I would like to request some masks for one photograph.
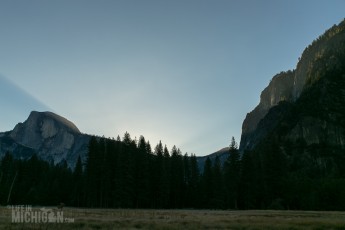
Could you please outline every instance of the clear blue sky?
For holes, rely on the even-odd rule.
[[[305,47],[332,25],[337,24],[345,17],[345,0],[286,0],[240,0],[236,1],[228,0],[76,0],[0,0],[0,102],[1,108],[0,131],[11,130],[17,122],[25,120],[31,110],[50,110],[63,116],[74,122],[82,132],[110,137],[122,136],[127,130],[133,138],[142,135],[151,142],[153,148],[160,139],[170,149],[174,144],[184,152],[206,155],[229,145],[232,135],[239,141],[243,119],[258,103],[260,93],[276,73],[295,68],[297,61]]]

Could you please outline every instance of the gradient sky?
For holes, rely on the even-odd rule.
[[[50,110],[61,115],[74,122],[82,132],[110,137],[122,136],[127,130],[133,138],[143,134],[153,147],[161,140],[170,149],[174,144],[184,152],[200,155],[209,154],[229,145],[232,135],[239,141],[243,119],[259,102],[260,93],[276,73],[294,68],[304,48],[331,26],[340,22],[345,16],[345,0],[271,0],[237,0],[91,0],[0,0],[0,102],[1,108],[0,131],[10,130],[19,122],[25,120],[31,110]]]

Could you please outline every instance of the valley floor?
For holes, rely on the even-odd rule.
[[[13,217],[13,210],[7,207],[0,207],[0,229],[89,229],[169,229],[173,230],[180,229],[248,229],[252,230],[261,229],[287,229],[291,230],[304,229],[311,230],[326,229],[345,230],[345,212],[329,212],[307,211],[283,211],[259,210],[237,211],[203,210],[144,210],[122,209],[91,209],[65,208],[62,210],[63,216],[63,223],[45,223],[41,216],[39,216],[41,223],[29,223],[36,218],[30,219],[30,215],[26,221],[24,212],[23,219],[18,215]],[[54,207],[45,207],[45,210],[50,210],[56,214],[61,211]],[[42,212],[42,208],[37,208],[33,207],[29,212]],[[19,223],[12,223],[12,218]]]

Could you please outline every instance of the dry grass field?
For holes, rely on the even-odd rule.
[[[194,229],[233,229],[244,230],[269,229],[295,230],[299,229],[313,230],[332,229],[336,230],[345,229],[345,212],[339,212],[294,211],[259,211],[255,210],[245,211],[194,210],[138,210],[116,209],[87,209],[63,208],[63,214],[64,218],[74,219],[74,223],[12,223],[12,210],[5,207],[0,207],[0,229],[50,229],[54,230],[59,229],[85,229],[89,230],[98,229],[145,229],[174,230],[181,229],[185,230]],[[33,211],[37,209],[39,208],[33,208]]]

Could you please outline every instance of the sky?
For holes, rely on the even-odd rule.
[[[128,131],[133,139],[143,135],[153,148],[161,140],[170,150],[174,144],[184,152],[193,153],[199,156],[207,155],[229,145],[232,135],[239,143],[243,119],[259,102],[260,94],[274,75],[280,72],[294,69],[305,47],[330,27],[344,19],[345,0],[261,0],[61,0],[0,0],[0,131],[9,131],[19,122],[23,122],[32,110],[54,112],[72,121],[84,133],[116,138]]]

